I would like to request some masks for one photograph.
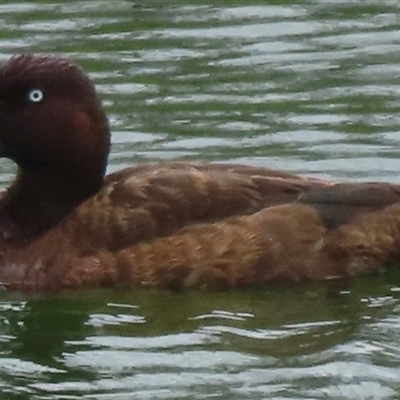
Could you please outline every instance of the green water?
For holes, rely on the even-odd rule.
[[[109,171],[146,161],[200,159],[265,166],[328,179],[399,181],[400,3],[387,0],[315,1],[108,1],[0,1],[0,63],[21,52],[49,52],[65,55],[83,66],[95,80],[114,131]],[[400,399],[400,271],[392,270],[386,273],[347,281],[219,293],[147,291],[79,291],[29,298],[17,293],[0,293],[0,399],[277,399]],[[0,159],[0,185],[8,185],[15,166]]]

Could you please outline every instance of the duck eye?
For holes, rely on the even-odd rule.
[[[39,89],[32,89],[28,94],[28,99],[30,102],[37,103],[41,101],[44,97],[44,96],[43,92]]]

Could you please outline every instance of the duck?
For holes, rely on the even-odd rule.
[[[271,169],[241,165],[195,161],[182,162],[176,161],[135,165],[105,176],[111,143],[109,124],[93,82],[79,66],[63,57],[44,54],[21,54],[13,57],[0,67],[0,156],[16,163],[16,175],[10,186],[0,194],[0,285],[6,289],[37,292],[96,287],[117,287],[167,289],[229,289],[260,286],[278,282],[297,282],[346,278],[378,270],[400,259],[400,185],[389,183],[342,183],[301,176]]]

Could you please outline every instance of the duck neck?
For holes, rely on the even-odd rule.
[[[86,174],[81,171],[74,176],[67,167],[62,171],[48,168],[43,172],[30,172],[19,169],[15,180],[9,188],[3,195],[0,201],[0,242],[3,235],[3,241],[28,240],[42,233],[58,223],[81,203],[99,190],[103,180],[103,172]]]

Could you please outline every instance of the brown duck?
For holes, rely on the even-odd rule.
[[[296,281],[340,278],[368,272],[400,259],[400,186],[380,183],[343,184],[303,178],[272,170],[235,165],[223,165],[191,162],[151,164],[125,169],[104,177],[110,145],[109,125],[92,83],[80,68],[61,58],[38,55],[23,55],[13,58],[0,69],[0,156],[13,160],[18,166],[15,181],[0,197],[0,283],[7,288],[41,291],[72,287],[119,286],[173,288],[230,288],[259,285],[278,280]]]

